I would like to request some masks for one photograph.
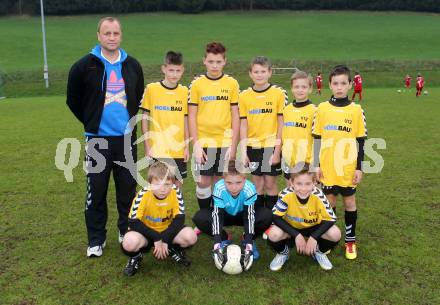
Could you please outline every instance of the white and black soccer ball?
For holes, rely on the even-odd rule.
[[[402,90],[400,89],[397,90],[398,93],[402,93]]]
[[[424,95],[428,95],[428,91],[426,89],[423,93]]]
[[[214,253],[214,261],[217,268],[227,274],[234,275],[239,274],[246,270],[250,268],[253,262],[253,256],[247,257],[242,253],[242,250],[240,246],[234,244],[230,244],[221,249],[219,253]]]

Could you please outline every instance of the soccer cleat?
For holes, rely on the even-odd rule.
[[[327,270],[331,270],[333,267],[332,263],[331,263],[326,254],[321,252],[322,251],[317,250],[313,256],[313,257],[318,263],[322,269]]]
[[[273,271],[279,271],[285,263],[289,258],[289,255],[287,254],[283,254],[277,253],[276,255],[270,264],[269,268]]]
[[[89,246],[87,249],[87,257],[99,257],[103,255],[103,249],[105,248],[106,244],[105,240],[103,244],[91,247]]]
[[[194,227],[194,229],[193,229],[195,234],[198,236],[198,235],[202,234],[202,232],[198,227]]]
[[[225,240],[220,243],[220,248],[224,248],[232,243],[232,241],[228,239],[229,240]]]
[[[346,259],[348,259],[352,260],[357,258],[357,252],[356,243],[354,242],[349,242],[345,243],[345,255]]]
[[[127,276],[133,276],[138,270],[143,257],[142,253],[140,253],[133,257],[130,257],[128,262],[124,270],[124,274]]]
[[[170,247],[172,248],[169,248],[169,254],[172,259],[179,264],[185,266],[185,267],[189,267],[191,263],[186,257],[183,249],[181,248],[179,249],[174,247]]]
[[[254,259],[254,254],[252,250],[242,250],[241,264],[243,268],[243,271],[248,271],[251,267],[253,263]]]
[[[271,225],[268,229],[267,228],[263,234],[262,233],[262,237],[265,241],[266,240],[268,239],[268,235],[272,226]]]

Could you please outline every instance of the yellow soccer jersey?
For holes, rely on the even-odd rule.
[[[157,82],[146,85],[142,101],[141,108],[150,114],[148,130],[149,130],[148,141],[153,153],[153,158],[184,158],[184,153],[185,142],[184,135],[184,116],[187,116],[187,104],[188,88],[179,84],[174,88],[168,88],[161,82]]]
[[[247,145],[255,148],[274,147],[276,143],[277,125],[278,127],[277,117],[282,115],[283,108],[288,101],[287,93],[281,88],[277,86],[271,85],[266,90],[258,91],[251,87],[241,92],[239,96],[239,101],[240,119],[246,119],[248,127],[247,141]]]
[[[303,106],[298,107],[293,104],[290,104],[283,109],[283,121],[282,140],[283,144],[282,149],[282,156],[285,163],[290,167],[291,167],[300,162],[305,162],[312,164],[313,153],[312,155],[313,146],[312,127],[313,120],[316,109],[316,106],[309,102],[305,102]]]
[[[323,192],[319,188],[315,187],[312,193],[305,204],[300,202],[293,188],[287,188],[280,192],[279,198],[273,210],[273,214],[281,217],[295,229],[303,229],[315,226],[319,224],[323,221],[336,221],[336,216]]]
[[[179,189],[174,185],[169,195],[163,199],[158,199],[151,190],[144,188],[139,191],[135,199],[133,200],[129,215],[129,219],[138,219],[149,228],[154,230],[160,233],[167,229],[175,217],[179,214],[184,214],[184,204],[182,195]]]
[[[356,169],[357,157],[357,147],[356,138],[367,138],[366,120],[362,109],[359,104],[351,103],[345,106],[336,106],[328,101],[320,104],[316,112],[312,129],[312,134],[321,138],[320,165],[324,177],[321,182],[327,186],[337,185],[343,187],[355,187],[352,181]]]
[[[232,77],[225,74],[216,79],[210,79],[206,75],[202,75],[193,80],[190,86],[188,100],[188,104],[198,106],[197,118],[198,138],[202,147],[227,147],[231,145],[232,137],[232,124],[231,105],[238,105],[239,83]]]

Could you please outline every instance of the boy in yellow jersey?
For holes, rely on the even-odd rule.
[[[323,190],[335,211],[337,195],[341,193],[345,209],[345,255],[347,259],[355,259],[357,255],[355,230],[357,219],[357,212],[355,196],[356,188],[362,178],[361,164],[364,157],[364,144],[367,133],[365,116],[361,106],[351,102],[348,98],[348,93],[352,85],[350,71],[348,67],[340,65],[333,68],[329,77],[329,85],[333,95],[330,100],[319,105],[315,115],[312,130],[313,137],[321,140],[319,159],[318,178],[323,185]]]
[[[240,124],[240,142],[242,155],[244,164],[248,166],[252,175],[252,182],[255,184],[258,195],[256,206],[259,207],[264,205],[271,209],[277,201],[278,194],[277,181],[277,177],[281,172],[280,158],[281,150],[282,113],[284,107],[287,102],[287,94],[283,89],[270,83],[269,80],[272,74],[271,63],[266,57],[258,56],[253,59],[250,66],[249,75],[253,82],[253,86],[241,92],[239,96]]]
[[[226,48],[218,41],[207,44],[203,61],[206,67],[206,73],[195,78],[190,85],[188,100],[188,114],[189,130],[193,145],[193,152],[195,159],[194,169],[198,177],[196,192],[198,202],[200,209],[207,209],[211,206],[212,196],[211,186],[220,179],[228,159],[235,159],[239,133],[239,117],[238,102],[239,86],[237,81],[230,76],[223,73],[223,69],[226,63]]]
[[[294,165],[307,163],[312,164],[312,154],[313,138],[311,134],[313,118],[317,107],[310,102],[309,96],[312,92],[312,87],[313,81],[310,75],[302,71],[296,71],[291,78],[291,90],[294,97],[293,103],[289,104],[284,108],[283,113],[282,146],[282,166],[285,178],[290,180],[290,173],[295,171]]]
[[[300,170],[291,174],[289,181],[289,186],[280,193],[279,199],[273,210],[273,222],[274,222],[268,235],[268,241],[271,246],[277,253],[270,265],[271,271],[276,271],[280,270],[289,257],[289,248],[296,246],[297,253],[305,255],[312,256],[324,270],[331,270],[333,266],[325,253],[335,247],[341,238],[341,233],[339,229],[335,224],[336,220],[336,216],[324,194],[320,189],[315,186],[316,178],[315,173],[311,172],[309,164],[305,163],[294,166]]]
[[[129,276],[135,275],[140,265],[142,259],[143,253],[154,247],[153,252],[154,257],[160,260],[165,259],[169,256],[178,263],[186,267],[190,265],[190,261],[185,256],[183,249],[195,244],[197,240],[197,236],[192,229],[184,226],[185,218],[185,209],[182,195],[179,189],[174,183],[175,182],[174,169],[162,161],[157,161],[150,166],[148,174],[148,179],[149,185],[140,190],[133,201],[129,214],[129,230],[125,235],[121,246],[124,253],[130,257],[123,273]]]
[[[164,63],[161,68],[164,75],[164,79],[160,81],[148,84],[145,89],[142,101],[140,108],[143,110],[142,123],[142,131],[145,136],[144,147],[146,157],[163,161],[178,169],[176,184],[180,188],[183,182],[183,178],[187,177],[187,163],[189,156],[188,141],[189,135],[188,130],[187,103],[188,89],[178,83],[183,75],[184,70],[182,54],[170,51],[165,56]]]

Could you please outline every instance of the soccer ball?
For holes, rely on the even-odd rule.
[[[397,92],[400,93],[403,91],[400,89],[398,89]]]
[[[231,244],[226,246],[222,249],[222,253],[221,258],[215,254],[214,259],[215,264],[218,269],[226,273],[231,275],[240,274],[244,269],[242,263],[242,251],[240,246],[233,244]]]
[[[428,91],[426,89],[423,93],[424,95],[428,95]]]

